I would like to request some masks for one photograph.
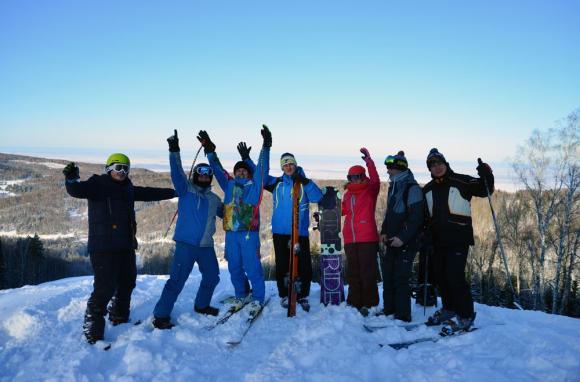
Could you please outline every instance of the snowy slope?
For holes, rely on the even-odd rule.
[[[127,324],[116,327],[107,326],[106,339],[114,344],[109,352],[84,343],[81,332],[81,324],[87,298],[92,288],[92,277],[71,278],[31,287],[0,291],[0,381],[100,381],[107,380],[140,381],[154,380],[161,381],[406,381],[580,381],[580,320],[530,311],[522,312],[477,304],[479,330],[460,337],[419,344],[406,350],[383,349],[377,345],[434,334],[434,330],[423,327],[411,333],[395,326],[395,321],[382,317],[364,319],[353,309],[344,306],[330,307],[314,304],[309,315],[298,308],[297,317],[288,319],[277,298],[273,298],[242,344],[233,350],[225,344],[239,332],[243,312],[212,332],[204,329],[215,319],[192,313],[192,304],[200,279],[196,267],[176,305],[172,320],[179,325],[169,331],[154,330],[150,324],[152,310],[167,277],[139,276],[132,303],[132,318],[145,321],[140,326]],[[233,292],[227,271],[222,269],[220,282],[213,299],[214,305]],[[392,327],[369,334],[361,326],[365,323],[390,323]],[[422,308],[416,307],[413,315],[415,322],[424,320]],[[319,286],[313,283],[311,303],[319,299]],[[266,288],[273,294],[276,285],[270,281]]]

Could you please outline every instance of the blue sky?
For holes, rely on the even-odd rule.
[[[258,147],[260,124],[267,123],[273,132],[275,153],[290,151],[308,158],[325,157],[356,158],[360,147],[367,146],[378,160],[403,148],[410,160],[422,161],[431,147],[438,147],[450,161],[473,161],[480,155],[493,163],[505,161],[535,128],[548,128],[580,105],[580,1],[417,1],[413,2],[355,1],[75,1],[5,0],[0,3],[0,148],[13,151],[42,148],[66,150],[99,149],[104,151],[166,150],[166,138],[176,128],[181,132],[182,146],[193,145],[196,130],[205,129],[212,135],[219,151],[232,152],[240,139]]]

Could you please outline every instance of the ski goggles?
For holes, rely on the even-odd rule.
[[[390,155],[388,156],[387,156],[384,162],[384,164],[388,167],[386,168],[393,167],[395,164],[395,160],[396,160],[395,156]]]
[[[211,167],[207,166],[200,166],[195,169],[195,173],[199,175],[204,175],[211,176],[213,175],[213,171]]]
[[[351,182],[353,181],[360,180],[364,179],[365,175],[363,174],[354,174],[352,175],[347,175],[347,180]]]
[[[129,165],[116,163],[107,167],[107,171],[114,171],[118,173],[123,173],[128,174],[130,169]]]

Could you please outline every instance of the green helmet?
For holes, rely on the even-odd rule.
[[[119,163],[120,164],[126,164],[124,165],[130,166],[130,162],[129,158],[125,155],[121,153],[114,153],[109,156],[106,163],[106,167],[108,167],[113,164]]]

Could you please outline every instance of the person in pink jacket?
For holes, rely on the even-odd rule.
[[[380,188],[380,179],[374,163],[367,149],[361,148],[362,158],[365,162],[369,173],[367,178],[364,166],[357,165],[350,168],[347,176],[348,182],[345,187],[346,191],[342,201],[342,213],[345,217],[342,233],[345,245],[345,251],[347,259],[347,265],[346,278],[349,285],[347,304],[358,309],[363,316],[367,316],[370,308],[378,305],[379,300],[377,284],[377,257],[379,238],[375,217],[376,203]]]

